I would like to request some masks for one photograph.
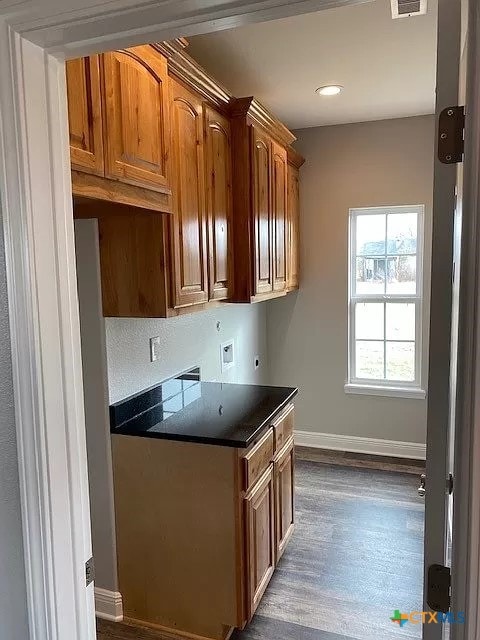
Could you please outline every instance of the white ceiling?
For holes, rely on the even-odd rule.
[[[434,112],[435,69],[436,65],[436,24],[437,0],[428,0],[428,13],[424,16],[391,20],[390,0],[375,0],[368,3],[262,23],[190,38],[189,53],[238,97],[255,95],[292,129],[297,128],[420,115]],[[339,96],[319,97],[314,89],[325,84],[341,84],[345,88]]]

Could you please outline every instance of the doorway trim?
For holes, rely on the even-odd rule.
[[[19,0],[0,4],[0,195],[5,239],[17,435],[30,635],[31,640],[95,640],[93,586],[85,587],[85,563],[91,552],[79,321],[76,282],[66,94],[63,58],[158,39],[207,31],[354,3],[349,0],[249,0],[202,1],[192,10],[186,0],[174,3],[133,0],[84,0],[81,7],[78,2],[54,0]],[[465,591],[470,597],[464,611],[477,614],[480,571],[478,562],[470,562]],[[468,475],[457,484],[457,491],[467,491],[472,504],[480,504],[480,482],[471,466]],[[479,552],[480,528],[464,514],[456,525],[469,533],[469,549]],[[477,90],[471,97],[470,111],[477,121],[480,117],[480,97]],[[477,406],[468,433],[480,439],[480,423]],[[478,330],[475,314],[467,327],[475,343]],[[471,370],[480,367],[480,353],[471,352]],[[471,215],[477,220],[478,200],[474,202]],[[478,172],[474,184],[478,193]]]

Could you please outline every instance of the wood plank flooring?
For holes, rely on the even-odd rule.
[[[384,461],[381,469],[372,469],[368,460],[347,457],[343,459],[333,456],[334,465],[319,453],[300,452],[297,461],[296,485],[297,489],[297,524],[295,533],[275,573],[253,620],[246,630],[233,632],[232,640],[393,640],[421,638],[421,627],[408,624],[401,629],[389,620],[394,610],[409,611],[422,609],[424,503],[417,495],[418,478],[422,465],[415,462],[407,465],[408,472],[396,461]],[[99,621],[97,640],[163,640],[170,637],[154,631]]]

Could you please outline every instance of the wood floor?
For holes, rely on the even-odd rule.
[[[296,476],[297,494],[297,524],[295,534],[275,573],[252,622],[246,630],[234,632],[231,640],[388,640],[421,638],[421,627],[408,624],[401,629],[389,620],[396,608],[404,612],[422,609],[423,535],[424,503],[417,495],[418,477],[422,470],[421,464],[414,462],[399,465],[398,461],[384,460],[380,469],[373,469],[367,457],[343,456],[299,451]],[[148,630],[99,621],[97,640],[164,640],[167,636]]]

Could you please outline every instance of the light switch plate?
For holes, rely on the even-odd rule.
[[[150,361],[153,362],[157,361],[160,355],[160,337],[156,337],[150,338]]]

